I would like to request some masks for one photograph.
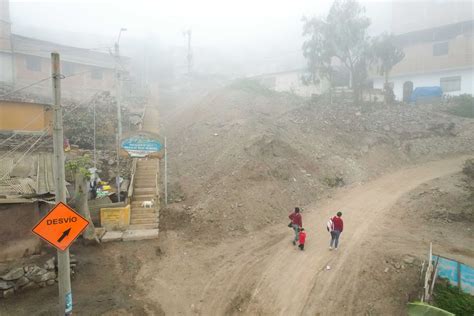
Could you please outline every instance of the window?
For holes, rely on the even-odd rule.
[[[41,58],[36,56],[26,56],[26,68],[31,71],[36,71],[40,72],[41,70]]]
[[[440,85],[443,92],[461,91],[461,77],[459,76],[456,77],[449,77],[441,78],[440,81]]]
[[[102,70],[98,69],[96,69],[91,72],[91,78],[93,79],[100,80],[104,77],[103,76]]]
[[[63,66],[62,73],[66,76],[68,76],[74,74],[75,68],[73,63],[65,62],[63,62]]]
[[[433,56],[438,56],[447,55],[449,50],[449,46],[448,42],[442,42],[440,43],[435,43],[433,46]]]

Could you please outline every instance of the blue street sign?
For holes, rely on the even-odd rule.
[[[129,153],[131,157],[144,157],[149,154],[159,152],[163,147],[161,143],[157,140],[150,137],[146,135],[137,135],[123,140],[121,143],[121,147]]]

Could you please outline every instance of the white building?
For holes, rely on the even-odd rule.
[[[395,34],[397,43],[403,50],[405,54],[405,58],[391,70],[389,78],[389,82],[393,87],[396,99],[407,101],[415,88],[419,87],[436,86],[441,87],[445,95],[473,94],[474,90],[473,42],[473,20],[472,1],[428,1],[420,0],[415,3],[398,1],[393,3],[392,14],[392,30]],[[374,88],[382,89],[384,85],[384,77],[378,76],[373,78]]]
[[[315,83],[305,84],[303,78],[306,71],[305,69],[299,69],[295,70],[290,70],[249,77],[256,80],[266,87],[272,90],[280,92],[289,92],[304,97],[310,97],[313,95],[318,95],[329,89],[329,83],[325,80],[317,80]]]

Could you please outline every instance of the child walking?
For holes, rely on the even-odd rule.
[[[302,252],[304,250],[304,246],[306,237],[306,233],[303,227],[300,228],[299,237],[299,247]]]

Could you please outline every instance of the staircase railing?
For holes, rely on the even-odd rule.
[[[160,160],[158,159],[156,159],[157,166],[155,176],[155,194],[158,200],[160,195],[159,188],[159,164]]]
[[[129,199],[133,196],[134,186],[135,176],[137,164],[137,158],[134,158],[132,161],[131,175],[129,187],[128,194],[128,199],[131,200]]]

